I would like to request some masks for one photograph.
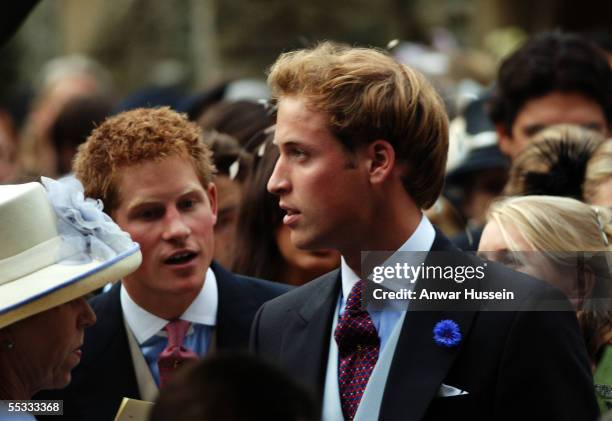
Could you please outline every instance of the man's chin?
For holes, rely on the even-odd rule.
[[[205,276],[204,272],[201,275],[197,276],[192,275],[183,277],[175,276],[168,278],[168,285],[169,293],[174,294],[187,294],[197,292],[201,290],[204,284]]]
[[[305,251],[315,251],[325,248],[320,245],[321,242],[316,239],[315,237],[306,235],[302,232],[292,231],[290,239],[293,246],[300,250]]]

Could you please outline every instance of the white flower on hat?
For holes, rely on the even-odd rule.
[[[124,232],[103,210],[103,201],[84,197],[84,189],[80,181],[71,176],[57,181],[46,177],[41,177],[41,181],[47,191],[48,197],[58,217],[58,231],[63,240],[61,252],[61,259],[70,263],[81,264],[95,259],[105,261],[133,247],[134,243],[128,233]]]

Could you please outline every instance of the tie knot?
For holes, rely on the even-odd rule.
[[[183,320],[176,319],[170,322],[166,325],[164,329],[166,330],[168,337],[168,347],[182,347],[184,339],[190,325],[190,322]]]
[[[365,284],[365,280],[359,280],[352,288],[347,300],[344,312],[340,318],[334,334],[341,355],[352,352],[362,346],[378,346],[380,342],[376,329],[368,312],[362,309],[362,294]]]
[[[365,287],[365,280],[359,279],[352,288],[347,298],[346,302],[345,311],[354,312],[359,312],[363,311],[362,308],[362,304],[363,290]]]
[[[183,346],[184,339],[191,323],[183,320],[175,320],[168,323],[165,328],[168,337],[167,346],[158,356],[158,364],[160,380],[160,387],[164,386],[172,375],[175,370],[185,363],[191,361],[195,361],[198,357],[196,353],[188,349]]]

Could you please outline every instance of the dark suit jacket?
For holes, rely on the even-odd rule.
[[[544,297],[554,297],[567,306],[567,311],[407,311],[382,397],[379,416],[381,420],[537,420],[595,420],[598,415],[590,369],[575,315],[560,292],[539,281],[496,264],[488,263],[487,277],[482,281],[499,287],[509,286],[535,302]],[[251,346],[254,351],[278,364],[322,398],[332,321],[341,285],[339,271],[336,270],[265,304],[256,315],[251,338]],[[432,329],[442,319],[453,319],[462,328],[463,340],[455,348],[444,348],[434,343]],[[470,394],[451,397],[436,397],[442,383],[464,390]],[[457,250],[438,232],[432,250],[437,251]],[[463,263],[473,265],[478,258],[456,251]]]
[[[113,421],[123,397],[140,399],[136,378],[125,329],[120,301],[120,287],[119,282],[107,293],[94,297],[90,302],[97,316],[97,324],[86,330],[82,360],[72,373],[72,382],[67,388],[60,391],[50,391],[39,394],[35,399],[64,399],[64,415],[62,419],[85,421]],[[248,348],[249,330],[256,311],[265,302],[289,290],[287,285],[232,274],[214,262],[211,266],[216,276],[219,295],[216,334],[216,342],[217,350],[239,350]],[[58,417],[49,417],[50,421]]]

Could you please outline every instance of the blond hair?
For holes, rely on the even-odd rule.
[[[592,202],[596,194],[598,187],[603,183],[612,178],[612,137],[600,144],[593,154],[587,165],[584,186],[584,197],[587,202]]]
[[[507,227],[513,225],[523,236],[529,245],[534,249],[545,254],[551,260],[562,267],[574,267],[579,269],[581,264],[594,273],[596,279],[592,292],[583,294],[584,304],[578,311],[578,318],[591,360],[596,361],[602,348],[608,344],[612,333],[612,312],[609,307],[611,292],[611,279],[607,253],[603,256],[595,255],[586,261],[583,252],[611,251],[612,229],[612,210],[602,207],[592,206],[570,198],[550,196],[525,196],[503,199],[493,204],[489,210],[489,219],[496,222],[510,251],[521,251],[513,241],[507,231]],[[519,253],[514,257],[526,264],[523,255]]]
[[[149,161],[159,161],[172,156],[181,156],[192,165],[201,183],[205,188],[210,183],[215,170],[212,160],[212,154],[203,140],[200,128],[183,114],[179,114],[168,107],[141,108],[121,113],[107,119],[91,133],[86,142],[80,145],[74,160],[73,169],[76,176],[84,185],[86,196],[101,199],[108,214],[119,206],[118,173],[123,168]]]
[[[546,252],[607,251],[612,249],[605,241],[603,235],[612,240],[612,210],[602,207],[592,206],[571,198],[552,196],[529,196],[505,198],[492,203],[488,213],[490,219],[496,221],[506,242],[511,251],[521,251],[511,239],[504,227],[513,224],[523,236],[529,245],[538,251]]]
[[[268,79],[273,98],[277,99],[287,96],[294,96],[304,100],[309,107],[326,114],[329,118],[329,130],[352,152],[359,146],[380,139],[387,140],[395,149],[398,162],[406,164],[407,170],[403,178],[404,187],[420,208],[431,207],[442,191],[448,146],[448,121],[443,103],[431,85],[420,73],[409,67],[401,64],[384,52],[369,48],[356,48],[329,42],[324,42],[311,49],[305,49],[282,54],[271,68]]]

